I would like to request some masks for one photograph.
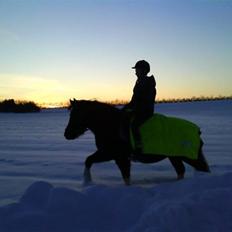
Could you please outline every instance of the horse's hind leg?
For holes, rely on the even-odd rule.
[[[184,178],[185,168],[185,167],[181,159],[182,158],[176,157],[169,157],[169,159],[175,169],[175,170],[177,174],[177,179],[182,179]]]
[[[203,154],[202,149],[199,153],[197,161],[196,170],[206,172],[210,172],[210,169],[208,164]]]
[[[108,161],[112,160],[112,158],[108,156],[104,155],[105,154],[97,150],[96,152],[89,156],[87,158],[85,162],[84,177],[84,182],[87,183],[91,182],[92,180],[91,174],[90,170],[94,162],[95,163],[96,163]]]

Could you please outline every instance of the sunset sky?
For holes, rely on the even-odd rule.
[[[90,0],[0,0],[0,100],[12,98],[22,100],[32,100],[38,103],[53,104],[66,101],[70,98],[85,99],[112,100],[116,99],[129,100],[131,96],[136,77],[132,68],[137,60],[144,59],[151,64],[151,74],[155,76],[157,84],[157,98],[177,98],[197,96],[205,96],[232,95],[232,0]]]

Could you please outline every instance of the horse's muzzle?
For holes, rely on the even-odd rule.
[[[76,138],[77,137],[73,134],[67,132],[69,131],[65,130],[64,137],[68,140],[72,140]]]

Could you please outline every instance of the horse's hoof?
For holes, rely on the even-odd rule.
[[[180,174],[177,176],[177,180],[185,179],[184,178],[184,174]]]
[[[93,185],[95,184],[91,181],[85,181],[85,179],[82,183],[82,187],[88,187]]]
[[[84,173],[83,177],[84,175],[84,183],[91,183],[92,181],[92,179],[91,174],[89,169],[85,168]]]
[[[129,178],[125,178],[124,181],[126,186],[127,184],[127,186],[131,185],[130,180]]]

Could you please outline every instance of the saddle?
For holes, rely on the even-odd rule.
[[[197,159],[200,146],[200,131],[199,127],[195,124],[189,121],[180,118],[168,117],[164,115],[156,113],[150,118],[141,125],[139,129],[140,130],[142,146],[142,155],[163,155],[172,157],[177,156],[186,157],[192,159]],[[136,146],[136,141],[130,127],[129,134],[129,141],[133,150]]]

